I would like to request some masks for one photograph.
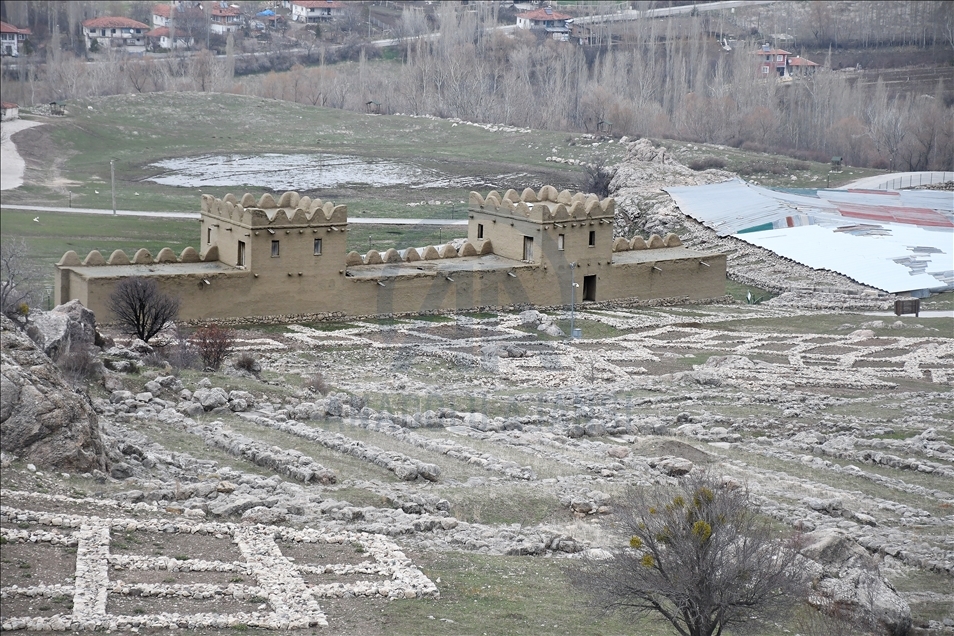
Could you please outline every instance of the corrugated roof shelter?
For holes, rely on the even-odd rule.
[[[813,224],[816,217],[825,214],[838,214],[835,205],[818,198],[774,191],[747,183],[739,178],[724,182],[700,186],[664,188],[673,198],[683,212],[717,232],[719,236],[727,236],[741,232]]]

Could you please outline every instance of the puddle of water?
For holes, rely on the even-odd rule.
[[[310,154],[270,154],[257,155],[212,155],[164,160],[151,165],[166,172],[146,179],[160,184],[183,187],[218,187],[239,186],[267,188],[278,191],[308,191],[345,186],[384,186],[405,185],[414,188],[457,187],[485,187],[491,184],[477,177],[452,177],[436,171],[423,169],[411,164],[349,156],[320,153]]]

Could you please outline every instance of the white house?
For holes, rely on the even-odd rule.
[[[345,7],[344,3],[336,0],[291,0],[290,5],[292,13],[292,19],[297,22],[310,23],[316,23],[341,16],[344,12]]]
[[[150,30],[149,25],[124,17],[111,17],[107,16],[88,20],[82,23],[87,48],[91,48],[94,41],[101,47],[122,48],[129,52],[144,52],[147,44],[146,35]]]
[[[567,25],[567,21],[573,16],[556,12],[550,6],[532,11],[517,14],[516,19],[516,24],[517,28],[527,30],[543,30],[549,35],[556,37],[561,37],[569,34],[570,29]]]
[[[18,105],[15,103],[5,102],[0,102],[0,121],[9,121],[18,119],[19,115],[18,110]]]
[[[180,34],[175,36],[175,43],[173,44],[170,28],[166,26],[162,26],[153,29],[146,34],[148,40],[151,48],[174,49],[180,49],[192,47],[194,44],[194,39],[189,35],[184,36]]]
[[[242,14],[238,5],[231,5],[226,2],[215,2],[212,6],[210,15],[211,21],[210,28],[212,33],[221,34],[233,33],[242,27]]]
[[[5,22],[0,21],[0,52],[4,55],[16,57],[19,55],[19,48],[22,43],[31,32],[30,29],[21,29]]]

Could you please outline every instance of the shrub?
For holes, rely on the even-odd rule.
[[[205,368],[209,370],[216,371],[220,368],[222,363],[229,354],[234,343],[234,331],[214,324],[197,329],[190,339],[190,343],[197,349]]]
[[[243,353],[235,360],[234,364],[235,368],[246,371],[250,373],[256,373],[261,369],[255,356],[249,353]]]
[[[313,375],[305,379],[303,383],[303,387],[313,392],[316,392],[322,395],[326,395],[330,390],[330,388],[325,381],[321,372],[315,372]]]
[[[726,166],[726,162],[722,159],[718,157],[705,157],[705,158],[694,160],[688,163],[688,167],[693,170],[700,171],[714,168],[721,169]]]
[[[758,515],[745,488],[730,487],[706,473],[684,477],[676,490],[661,486],[633,489],[617,507],[619,526],[629,537],[623,545],[611,550],[608,559],[588,559],[566,571],[573,584],[607,610],[622,609],[639,614],[656,614],[666,618],[681,635],[704,636],[744,627],[750,630],[778,618],[783,610],[790,609],[807,596],[807,581],[798,567],[796,550],[777,539],[769,521]]]
[[[168,363],[176,374],[185,369],[202,369],[202,364],[201,357],[197,348],[188,341],[180,332],[178,328],[176,328],[174,339],[158,349],[159,354],[164,361]]]
[[[102,372],[102,366],[93,349],[88,345],[73,346],[69,352],[59,357],[57,365],[65,379],[74,386],[82,385],[100,376]]]
[[[607,197],[610,192],[609,186],[615,173],[614,169],[607,167],[605,158],[599,157],[589,164],[584,164],[583,169],[583,176],[582,191],[594,194],[601,198]]]

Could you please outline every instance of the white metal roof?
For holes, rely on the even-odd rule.
[[[817,215],[838,213],[834,205],[818,198],[774,191],[747,183],[739,178],[724,182],[700,186],[664,188],[673,198],[684,213],[714,230],[721,236],[731,235],[747,229],[768,224],[789,225],[789,217],[794,225],[810,224]]]
[[[863,284],[891,293],[897,293],[924,289],[938,291],[954,289],[954,232],[942,230],[929,230],[915,226],[900,224],[878,224],[880,231],[855,234],[835,228],[814,225],[740,234],[736,237],[812,268],[835,271]]]

